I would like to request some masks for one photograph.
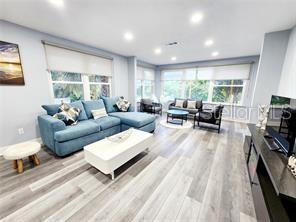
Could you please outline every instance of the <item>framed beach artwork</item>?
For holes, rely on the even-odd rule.
[[[0,41],[0,85],[23,85],[25,84],[21,62],[18,45],[16,44]]]

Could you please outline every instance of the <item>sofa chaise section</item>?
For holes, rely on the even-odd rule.
[[[135,128],[148,132],[150,132],[154,131],[155,127],[155,116],[149,114],[137,112],[112,112],[114,113],[109,113],[110,116],[119,118],[121,121],[121,130],[123,131],[128,129],[132,127]]]

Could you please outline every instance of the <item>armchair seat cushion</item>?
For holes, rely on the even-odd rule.
[[[92,121],[96,122],[95,123],[99,125],[101,130],[105,130],[110,128],[116,126],[120,125],[121,123],[120,119],[115,117],[109,116],[105,117],[103,117]]]
[[[76,125],[68,126],[67,125],[66,129],[56,132],[55,131],[54,138],[55,140],[59,142],[63,142],[86,136],[90,134],[95,133],[100,131],[100,126],[92,120],[87,120],[83,121],[79,121]]]
[[[197,117],[200,118],[201,121],[206,122],[215,122],[215,119],[213,117],[213,113],[211,112],[201,112],[197,114]]]
[[[144,126],[155,121],[155,117],[152,115],[144,113],[136,112],[115,112],[113,113],[109,113],[110,116],[116,117],[120,119],[122,124],[128,125],[132,127],[139,128]]]
[[[192,109],[184,108],[173,106],[171,106],[170,109],[181,110],[187,111],[191,114],[195,114],[198,113],[198,109]]]
[[[146,107],[146,110],[152,110],[150,111],[154,110],[153,111],[155,110],[157,112],[161,111],[163,109],[160,107],[153,107],[155,108],[151,107]]]

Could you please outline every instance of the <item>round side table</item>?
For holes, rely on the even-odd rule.
[[[37,156],[37,154],[40,150],[41,146],[41,144],[37,142],[23,142],[25,143],[21,143],[9,146],[3,153],[3,157],[8,160],[12,160],[13,162],[13,167],[18,170],[16,171],[21,174],[24,170],[23,163],[23,158],[24,158],[28,157],[30,161],[37,165],[35,166],[40,165],[40,161]]]

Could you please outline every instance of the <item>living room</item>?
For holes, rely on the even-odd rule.
[[[296,95],[296,3],[292,1],[220,1],[140,0],[113,1],[51,0],[1,0],[0,5],[0,97],[1,105],[0,122],[0,220],[9,221],[175,221],[277,221],[295,221],[296,197],[295,121]],[[283,117],[288,112],[289,118]]]

